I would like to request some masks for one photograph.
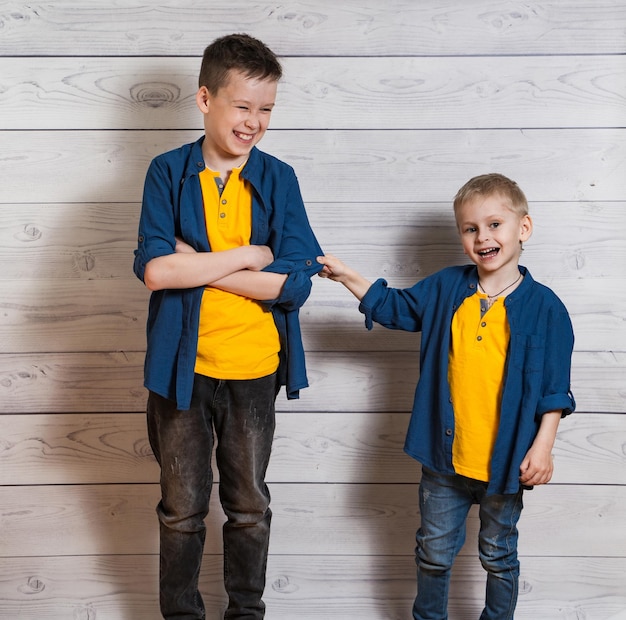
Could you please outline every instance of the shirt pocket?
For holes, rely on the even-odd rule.
[[[534,334],[511,334],[510,347],[510,363],[515,369],[524,373],[538,373],[543,372],[545,344],[545,339],[538,335]]]

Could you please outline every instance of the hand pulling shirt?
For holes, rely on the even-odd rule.
[[[252,217],[251,244],[269,246],[276,260],[263,271],[288,274],[279,298],[261,303],[273,313],[280,338],[280,362],[278,370],[280,385],[286,385],[287,398],[298,398],[300,389],[308,386],[299,320],[299,310],[310,294],[312,276],[323,268],[315,259],[323,253],[309,224],[296,176],[291,166],[254,147],[240,175],[252,186]],[[206,252],[211,250],[206,229],[199,174],[205,167],[202,152],[203,135],[199,140],[158,156],[151,163],[146,176],[133,271],[143,282],[146,264],[155,257],[175,253],[175,236],[180,237],[197,251]],[[200,307],[204,286],[188,289],[167,289],[151,293],[147,324],[147,348],[144,366],[144,387],[176,402],[178,409],[185,410],[190,407],[197,348]]]
[[[487,494],[516,493],[519,489],[520,466],[538,431],[542,414],[558,410],[565,416],[575,410],[575,402],[570,389],[570,370],[574,339],[570,318],[564,305],[550,289],[534,280],[526,268],[519,266],[524,278],[521,283],[504,301],[510,329],[510,340],[506,356],[499,425],[491,460],[491,472]],[[422,333],[420,353],[420,377],[416,388],[412,412],[405,442],[405,451],[428,468],[441,474],[454,475],[453,444],[455,433],[454,412],[448,380],[448,359],[450,347],[452,317],[464,299],[476,293],[478,284],[477,270],[474,265],[448,267],[405,289],[389,288],[385,280],[377,279],[363,298],[359,307],[365,318],[366,328],[371,329],[374,321],[388,328]]]

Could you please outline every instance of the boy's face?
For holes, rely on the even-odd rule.
[[[510,199],[498,194],[487,196],[476,196],[463,203],[456,213],[456,220],[464,251],[477,266],[480,273],[484,274],[503,269],[517,267],[521,250],[521,243],[526,241],[532,233],[532,221],[528,215],[520,216],[513,210]]]
[[[211,95],[205,87],[201,87],[196,96],[197,105],[204,114],[204,126],[206,136],[203,149],[207,164],[213,169],[223,171],[241,165],[247,158],[252,148],[261,140],[267,129],[275,102],[277,87],[277,82],[273,80],[261,80],[248,77],[238,71],[231,71],[228,82],[218,90],[217,95]]]

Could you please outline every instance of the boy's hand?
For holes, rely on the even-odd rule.
[[[256,245],[251,245],[247,246],[241,246],[241,250],[247,252],[249,263],[247,268],[252,271],[260,271],[274,261],[273,253],[268,246]]]
[[[520,466],[520,481],[523,485],[532,486],[546,484],[551,480],[554,468],[553,464],[552,451],[555,441],[557,431],[562,412],[559,410],[556,411],[546,412],[542,416],[539,430],[536,437],[522,462]]]
[[[340,278],[347,273],[348,269],[342,261],[336,257],[330,254],[325,254],[327,255],[317,257],[317,261],[325,266],[323,268],[318,274],[321,278],[328,278],[336,281],[340,281]]]
[[[553,458],[550,449],[546,450],[545,447],[538,447],[533,444],[520,465],[520,481],[523,485],[532,486],[546,484],[551,480],[553,473]]]
[[[317,257],[317,261],[325,266],[318,275],[323,278],[328,278],[344,285],[357,299],[361,300],[370,288],[371,282],[362,277],[359,273],[345,265],[341,260],[330,254]]]

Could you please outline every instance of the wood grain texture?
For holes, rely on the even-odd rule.
[[[142,386],[144,353],[119,351],[106,353],[49,353],[0,356],[0,413],[105,412],[139,412],[145,410],[146,392]],[[418,371],[418,355],[414,352],[387,352],[354,351],[350,352],[313,352],[307,355],[310,388],[302,390],[299,400],[286,400],[281,392],[277,402],[277,411],[358,412],[410,412]],[[603,413],[617,413],[626,410],[626,394],[623,379],[626,368],[626,354],[622,352],[594,352],[574,352],[572,364],[572,381],[579,411]]]
[[[137,245],[137,232],[140,210],[140,203],[105,203],[99,202],[78,204],[66,203],[53,204],[49,203],[33,204],[16,202],[0,204],[0,260],[3,266],[2,278],[27,282],[38,279],[50,281],[54,285],[65,279],[104,280],[135,279],[132,272],[133,252]]]
[[[297,171],[305,201],[323,202],[331,198],[341,202],[382,202],[439,201],[449,203],[458,188],[474,175],[495,170],[514,178],[524,190],[529,200],[543,202],[622,201],[626,182],[621,170],[626,157],[626,129],[601,129],[537,130],[513,130],[387,131],[383,130],[269,131],[263,140],[263,149],[293,165]],[[100,133],[93,131],[0,132],[3,147],[0,157],[4,177],[2,201],[9,203],[41,202],[136,202],[140,200],[146,171],[152,157],[198,138],[200,133],[192,131],[115,131]],[[37,183],[31,183],[32,172],[37,169]]]
[[[4,556],[27,556],[41,554],[41,541],[46,540],[46,554],[56,556],[126,554],[158,554],[158,522],[154,510],[159,499],[158,484],[101,485],[11,486],[0,487],[0,515],[3,524],[0,540]],[[273,483],[271,487],[273,511],[271,553],[305,555],[400,555],[413,553],[419,516],[417,504],[417,484],[301,484]],[[520,554],[567,558],[586,556],[623,557],[626,532],[621,526],[626,505],[626,486],[550,485],[524,493],[524,514],[520,522]],[[221,528],[224,518],[216,492],[212,494],[211,512],[207,522],[206,554],[221,553]],[[475,556],[479,519],[474,506],[468,518],[468,538],[461,555]]]
[[[285,70],[270,131],[259,146],[295,166],[310,216],[323,248],[343,258],[370,278],[386,277],[392,286],[407,286],[446,265],[464,263],[450,210],[453,194],[470,176],[496,170],[516,179],[529,198],[535,229],[521,260],[536,278],[554,289],[570,310],[577,338],[572,380],[579,410],[561,424],[554,449],[554,483],[526,494],[521,526],[522,577],[516,618],[527,620],[610,620],[626,608],[624,517],[626,513],[626,314],[626,85],[625,42],[626,6],[622,0],[510,1],[316,0],[271,4],[247,0],[228,1],[59,0],[23,3],[0,0],[0,555],[0,618],[8,620],[154,620],[158,615],[157,499],[159,473],[146,437],[142,375],[148,293],[132,272],[142,188],[148,163],[154,156],[200,137],[202,121],[193,101],[201,52],[214,37],[243,30],[261,38],[281,56]],[[278,423],[269,475],[274,501],[274,527],[265,600],[272,620],[407,620],[415,588],[414,544],[419,466],[401,451],[418,371],[419,335],[365,328],[355,300],[339,285],[318,279],[301,315],[311,385],[297,402],[278,396]],[[474,551],[478,513],[470,512],[468,541],[453,571],[450,620],[479,617],[486,578]],[[211,620],[222,617],[221,512],[214,492],[201,585]]]
[[[626,113],[626,58],[622,56],[566,56],[551,57],[517,56],[456,58],[452,66],[448,58],[383,57],[379,58],[288,58],[283,61],[285,76],[281,81],[270,127],[277,129],[388,129],[529,128],[615,127],[621,124]],[[0,123],[1,129],[202,129],[202,116],[195,103],[200,58],[72,58],[0,58],[0,73],[3,83],[0,98],[3,113]]]
[[[0,334],[4,353],[47,353],[129,351],[146,351],[145,327],[149,292],[136,280],[43,280],[5,281],[0,279],[0,286],[6,291],[0,303]],[[358,302],[339,285],[316,279],[312,295],[302,310],[302,329],[306,351],[419,351],[420,335],[377,327],[371,332],[365,331],[363,315],[358,312]],[[575,348],[579,351],[607,350],[626,352],[626,334],[621,327],[626,317],[626,278],[596,278],[585,287],[586,296],[580,296],[580,280],[547,278],[543,281],[531,267],[533,275],[553,288],[566,304],[572,320],[576,337]],[[391,278],[390,284],[412,286],[413,282],[403,278]]]
[[[157,600],[158,558],[151,555],[105,556],[5,558],[0,565],[0,597],[3,611],[9,617],[30,620],[45,618],[69,618],[107,620],[153,620],[158,614]],[[268,563],[268,577],[265,595],[268,617],[277,620],[381,620],[406,620],[415,592],[413,556],[380,555],[373,559],[361,556],[296,556],[271,554]],[[558,558],[529,556],[522,558],[521,588],[516,617],[525,620],[544,618],[567,620],[583,613],[588,620],[604,620],[626,607],[626,595],[621,587],[626,564],[622,558],[570,559],[563,566]],[[484,588],[484,572],[475,558],[461,557],[454,569],[450,597],[450,620],[465,620],[480,613]],[[206,554],[200,577],[201,589],[207,609],[207,619],[217,620],[225,602],[221,581],[221,556]],[[319,598],[319,591],[327,593],[327,597]]]
[[[90,286],[84,281],[134,279],[132,269],[140,207],[139,203],[50,203],[40,204],[0,203],[0,260],[3,266],[1,280],[18,280],[7,285],[18,293],[29,288],[29,282],[43,279],[52,282],[47,293],[53,293],[56,285],[67,286],[63,280],[80,279],[85,286]],[[306,201],[309,219],[324,250],[336,254],[369,277],[385,277],[402,286],[409,286],[419,279],[451,264],[464,264],[468,261],[462,251],[451,209],[451,198],[445,202],[340,202],[327,195],[325,202]],[[533,235],[526,245],[522,259],[536,278],[550,285],[564,278],[592,283],[597,279],[626,277],[626,202],[620,200],[613,202],[531,202],[530,209],[534,224]],[[331,287],[324,287],[325,294],[340,297]],[[127,293],[124,289],[119,300],[124,305]]]
[[[0,485],[114,484],[153,483],[158,481],[158,467],[149,446],[144,413],[86,413],[68,414],[54,413],[11,415],[11,423],[0,426]],[[409,418],[409,413],[340,413],[281,412],[277,414],[277,426],[267,480],[272,483],[345,483],[358,484],[415,483],[419,478],[419,465],[402,451]],[[555,467],[553,484],[626,485],[626,426],[622,414],[598,414],[576,413],[561,422],[554,449]],[[219,473],[214,463],[215,480],[219,480]]]
[[[111,2],[83,0],[57,0],[52,4],[25,5],[5,0],[0,6],[0,20],[4,35],[0,41],[0,53],[7,55],[65,55],[70,44],[73,55],[198,55],[211,40],[228,33],[245,31],[260,38],[280,55],[337,56],[366,55],[379,56],[405,54],[435,56],[442,55],[461,56],[470,53],[496,55],[503,53],[532,54],[567,53],[574,49],[595,53],[618,53],[623,51],[623,32],[620,25],[626,17],[624,6],[617,0],[569,0],[566,4],[536,0],[513,6],[504,0],[473,0],[459,4],[442,4],[437,0],[394,0],[384,5],[371,0],[355,0],[339,3],[328,0],[307,0],[303,2],[273,5],[247,0],[211,3],[185,2]]]

